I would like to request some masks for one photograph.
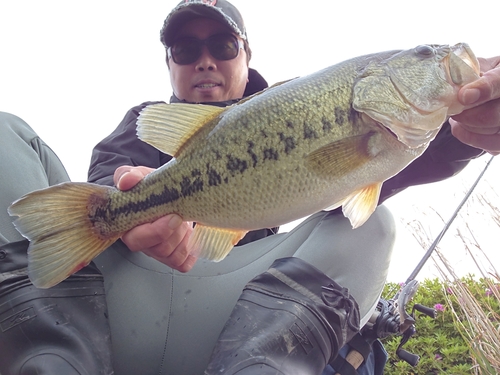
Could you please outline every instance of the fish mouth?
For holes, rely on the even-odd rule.
[[[453,45],[430,45],[441,59],[439,64],[442,71],[441,76],[452,88],[456,93],[463,86],[476,80],[480,77],[480,64],[471,48],[465,43],[460,43]],[[408,105],[412,107],[415,111],[423,116],[428,116],[436,113],[439,109],[432,100],[414,100],[412,98],[413,90],[408,90],[405,84],[396,79],[393,79],[394,87],[402,97],[406,99]],[[449,99],[445,99],[447,111],[447,118],[460,112],[464,109],[462,105]],[[430,130],[434,127],[433,123],[428,126],[422,123],[423,129]],[[451,92],[445,90],[445,94],[449,96]]]
[[[446,54],[443,58],[441,65],[447,82],[452,88],[454,95],[448,92],[449,99],[442,98],[442,101],[447,104],[439,108],[416,105],[410,100],[408,104],[412,106],[415,113],[423,121],[416,121],[414,128],[406,128],[401,132],[396,132],[400,140],[408,146],[412,148],[418,147],[431,141],[437,134],[441,126],[438,126],[446,121],[449,117],[462,112],[464,109],[463,105],[457,100],[453,100],[461,87],[478,79],[480,75],[480,67],[479,62],[470,47],[465,43],[460,43],[450,46],[438,46],[437,53],[441,53]]]
[[[454,84],[461,86],[476,80],[480,75],[480,64],[474,53],[466,43],[459,43],[450,47],[451,51],[447,58],[447,72],[450,79]]]

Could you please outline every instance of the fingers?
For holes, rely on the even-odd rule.
[[[461,103],[469,107],[476,106],[489,101],[500,98],[500,56],[488,59],[479,59],[481,64],[482,76],[477,80],[463,87],[459,92],[458,97]]]
[[[494,100],[477,107],[465,111],[460,114],[449,119],[453,135],[463,143],[484,150],[493,155],[498,155],[500,152],[500,100]]]
[[[495,100],[492,100],[476,107],[471,108],[458,115],[453,116],[454,120],[459,123],[470,131],[485,135],[498,133],[500,130],[500,98]]]
[[[473,130],[469,127],[463,124],[452,119],[450,119],[451,131],[456,138],[462,142],[466,144],[474,147],[479,148],[493,155],[500,155],[500,127],[497,127],[497,132],[492,134],[485,134],[484,131],[480,132],[477,131],[477,128],[473,128]]]
[[[189,237],[192,231],[192,223],[183,222],[180,216],[172,214],[163,217],[151,223],[140,225],[128,231],[122,236],[122,240],[131,251],[142,251],[147,255],[181,272],[187,272],[193,267],[197,260],[197,257],[191,255],[188,246]],[[122,166],[117,168],[114,174],[114,182],[118,189],[124,191],[132,188],[154,169],[141,166],[136,167],[130,166]]]
[[[500,56],[487,59],[479,59],[481,67],[482,75],[479,79],[465,86],[460,90],[458,95],[459,99],[468,109],[459,114],[452,117],[449,122],[452,128],[453,135],[462,142],[471,146],[482,149],[496,156],[500,151]]]
[[[131,166],[122,166],[117,168],[114,174],[113,180],[118,189],[123,190],[128,190],[134,186],[147,175],[153,171],[154,169],[142,166],[135,167]]]
[[[141,225],[132,229],[122,236],[123,242],[128,246],[131,251],[142,251],[147,255],[181,272],[187,272],[195,265],[197,258],[191,255],[188,246],[189,237],[192,231],[192,224],[185,222],[178,216],[172,214],[161,218],[152,223]]]

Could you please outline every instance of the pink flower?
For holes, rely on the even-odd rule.
[[[441,304],[436,304],[435,303],[434,308],[436,311],[441,311],[441,312],[445,310],[444,306]]]
[[[442,356],[440,354],[436,354],[435,356],[435,360],[439,361],[442,360]]]
[[[493,294],[492,290],[490,288],[486,288],[485,293],[485,295],[489,297],[490,296]]]

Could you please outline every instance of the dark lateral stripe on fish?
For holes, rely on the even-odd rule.
[[[116,208],[111,208],[108,202],[107,206],[102,206],[94,212],[89,214],[89,218],[92,223],[114,220],[120,216],[143,211],[169,203],[177,200],[182,196],[177,189],[173,188],[164,187],[163,191],[158,194],[153,193],[142,199],[135,201],[130,201]]]
[[[221,184],[222,182],[222,178],[220,174],[213,168],[207,162],[207,170],[208,182],[209,186],[217,186]],[[227,183],[227,179],[225,179],[225,183]]]
[[[264,159],[265,160],[272,160],[276,161],[279,160],[279,153],[276,149],[272,148],[268,148],[264,150],[263,149]]]
[[[184,197],[190,196],[196,193],[196,192],[203,191],[203,180],[198,176],[194,177],[194,180],[192,180],[188,177],[184,177],[182,181],[181,182],[181,195]]]
[[[318,133],[316,131],[313,126],[312,126],[305,121],[304,120],[303,127],[303,135],[304,139],[318,139],[319,137]]]
[[[281,141],[284,143],[284,150],[286,154],[288,154],[293,151],[296,147],[296,142],[295,138],[290,136],[288,137],[285,136],[284,133],[278,133]]]
[[[248,141],[247,153],[249,158],[242,158],[227,154],[225,166],[229,176],[226,173],[222,174],[216,169],[207,164],[207,170],[203,176],[199,169],[192,170],[191,176],[183,176],[177,188],[166,188],[160,193],[154,193],[138,201],[129,202],[122,206],[115,208],[106,207],[94,213],[91,219],[94,223],[104,219],[113,220],[120,216],[132,212],[138,212],[168,204],[203,191],[205,184],[211,187],[229,183],[228,177],[234,177],[238,174],[242,174],[251,167],[255,168],[260,161],[279,161],[280,150],[273,147],[260,150],[255,150],[254,142]],[[343,125],[346,121],[350,121],[355,113],[352,109],[348,111],[336,106],[334,119],[322,118],[319,127],[324,133],[329,133],[337,126]],[[281,132],[276,133],[280,140],[284,153],[289,154],[298,147],[296,137]],[[303,121],[302,126],[302,138],[306,140],[319,139],[318,127]],[[290,120],[286,120],[286,127],[294,130],[295,124]],[[267,138],[269,134],[263,133],[262,137]]]
[[[254,149],[255,145],[252,141],[248,141],[247,144],[248,145],[247,152],[251,158],[253,163],[253,167],[256,167],[258,161],[258,157],[256,153],[255,155]]]
[[[341,126],[345,123],[346,119],[346,111],[343,109],[339,107],[335,107],[335,123],[340,126]]]
[[[226,166],[228,171],[234,176],[237,172],[243,173],[244,172],[248,169],[248,164],[246,160],[235,157],[231,155],[227,155],[227,159],[228,159]]]

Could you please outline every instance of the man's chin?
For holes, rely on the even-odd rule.
[[[226,96],[220,87],[213,87],[215,88],[205,89],[195,89],[193,93],[193,102],[216,102],[223,101],[227,100]]]

